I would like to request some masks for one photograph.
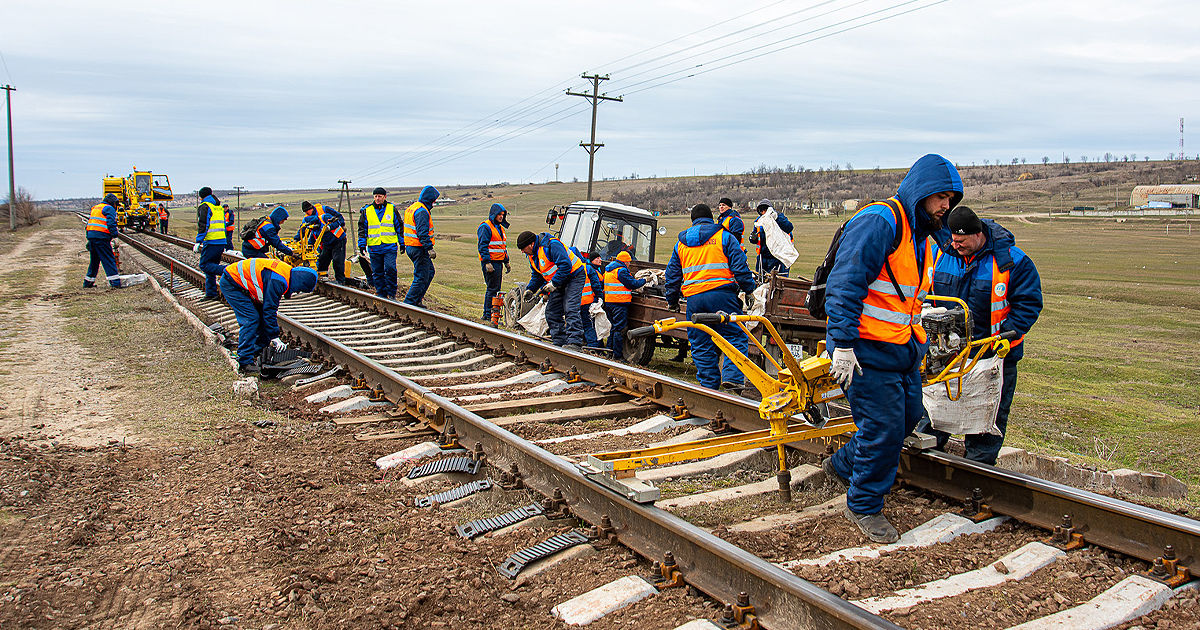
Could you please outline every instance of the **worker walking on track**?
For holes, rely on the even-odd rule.
[[[86,229],[86,246],[89,252],[89,263],[83,283],[84,288],[94,287],[97,274],[101,265],[111,287],[120,288],[120,272],[112,250],[112,239],[116,237],[118,230],[116,208],[119,199],[112,193],[107,193],[101,202],[92,207]]]
[[[734,207],[733,201],[729,198],[725,197],[720,199],[718,205],[719,214],[716,221],[720,226],[731,233],[736,239],[744,254],[746,250],[743,241],[745,225],[740,215]]]
[[[358,248],[361,256],[369,257],[372,281],[378,297],[395,300],[397,288],[397,265],[396,260],[399,248],[399,236],[403,230],[403,217],[387,199],[387,191],[381,187],[376,187],[373,191],[373,203],[364,205],[360,212],[358,235]]]
[[[433,261],[436,257],[434,250],[435,241],[431,215],[431,209],[440,195],[436,188],[427,185],[422,190],[417,200],[405,210],[403,224],[405,252],[412,262],[414,268],[413,279],[404,299],[404,303],[424,308],[423,300],[435,274]]]
[[[168,224],[170,215],[169,211],[164,204],[160,203],[159,202],[157,210],[159,217],[159,232],[164,234],[168,233]]]
[[[898,540],[898,533],[882,513],[884,500],[895,480],[903,439],[911,432],[923,414],[920,366],[925,352],[926,334],[919,321],[923,300],[931,285],[933,269],[932,240],[925,238],[941,227],[941,217],[962,199],[963,184],[952,162],[932,153],[919,159],[906,175],[893,198],[866,206],[846,222],[827,283],[827,348],[832,354],[831,375],[843,386],[858,430],[849,441],[822,464],[828,479],[847,488],[846,516],[873,542],[890,543]]]
[[[317,283],[317,272],[307,267],[292,267],[280,260],[253,258],[225,266],[220,279],[220,287],[227,302],[234,312],[239,326],[237,360],[241,374],[256,374],[259,367],[258,363],[261,352],[270,344],[278,351],[287,348],[278,338],[280,333],[277,316],[280,300],[298,293],[313,291]]]
[[[507,212],[503,204],[495,203],[490,207],[488,219],[482,222],[477,229],[477,245],[485,286],[482,321],[491,322],[492,300],[502,287],[503,273],[512,271],[506,243]]]
[[[290,257],[296,254],[279,238],[279,231],[289,215],[285,207],[277,206],[263,219],[259,220],[259,224],[249,239],[243,241],[241,251],[245,258],[267,258],[268,246],[273,247],[280,253]]]
[[[587,273],[582,269],[585,263],[575,254],[566,248],[560,240],[546,232],[536,235],[528,230],[518,235],[517,246],[528,257],[531,270],[531,278],[525,289],[524,299],[529,302],[538,292],[547,294],[546,319],[553,345],[576,351],[581,349],[583,341],[583,327],[579,307]]]
[[[766,228],[759,226],[756,221],[752,234],[748,239],[750,243],[757,245],[757,252],[756,271],[764,276],[768,275],[777,270],[777,275],[783,277],[789,277],[789,267],[772,254],[768,246]],[[774,209],[768,199],[762,199],[756,208],[757,213],[761,217],[768,211],[776,211],[775,222],[783,233],[792,239],[793,225],[789,219],[780,212]]]
[[[686,298],[688,320],[693,320],[696,313],[715,313],[742,314],[742,303],[738,296],[739,289],[749,294],[755,290],[755,282],[746,262],[746,256],[733,233],[714,222],[711,209],[705,204],[699,204],[691,209],[692,226],[681,232],[666,268],[664,296],[670,309],[678,312],[680,296]],[[698,380],[702,386],[717,390],[724,383],[730,388],[740,388],[744,383],[744,374],[729,360],[722,366],[720,360],[722,355],[707,333],[688,327],[687,332]],[[748,351],[749,339],[736,324],[726,323],[711,327],[744,354]]]
[[[966,302],[973,316],[972,338],[979,339],[1010,331],[1018,332],[1022,336],[1011,342],[1009,353],[1004,357],[999,405],[995,420],[999,435],[973,434],[965,436],[966,458],[994,466],[1003,443],[1015,388],[1018,362],[1023,356],[1025,335],[1039,317],[1043,304],[1039,274],[1032,260],[1016,246],[1012,233],[992,220],[982,220],[967,206],[959,206],[948,214],[947,230],[939,231],[933,249],[934,257],[933,294],[956,297]],[[938,450],[944,450],[950,434],[930,428],[926,417],[918,426],[918,430],[936,436]]]
[[[328,270],[332,264],[336,284],[345,284],[345,257],[346,235],[344,217],[337,211],[322,204],[313,204],[306,200],[302,202],[302,209],[306,215],[304,223],[319,223],[318,233],[324,227],[324,235],[321,239],[320,248],[317,264],[318,277],[327,281]]]
[[[224,268],[221,257],[225,249],[229,248],[228,219],[224,209],[210,187],[205,186],[197,192],[201,201],[197,208],[197,233],[194,251],[200,254],[199,268],[205,273],[204,300],[219,300],[218,279]]]
[[[630,274],[627,266],[633,258],[627,251],[621,251],[606,267],[604,275],[604,309],[611,325],[611,330],[607,345],[616,360],[624,360],[623,351],[624,335],[627,325],[627,314],[633,291],[639,290],[646,284],[646,280],[637,278]]]

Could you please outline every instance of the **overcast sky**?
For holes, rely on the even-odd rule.
[[[125,174],[134,166],[168,174],[177,192],[240,185],[252,190],[326,187],[348,177],[357,186],[551,181],[586,178],[590,107],[564,90],[590,91],[581,73],[610,74],[600,89],[625,101],[602,103],[599,110],[596,178],[741,172],[759,166],[905,167],[925,152],[938,152],[961,164],[990,161],[1132,154],[1160,159],[1178,150],[1180,116],[1200,131],[1197,25],[1200,2],[1077,0],[831,0],[528,2],[225,1],[83,2],[5,0],[0,11],[0,82],[12,84],[17,183],[39,199],[99,195],[102,174]],[[1200,132],[1185,146],[1188,154],[1200,153]]]

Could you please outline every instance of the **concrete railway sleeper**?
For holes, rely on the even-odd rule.
[[[724,605],[725,622],[774,628],[897,627],[1106,627],[1139,617],[1189,586],[1199,529],[1197,522],[937,453],[905,452],[901,473],[907,487],[896,492],[892,508],[907,514],[898,521],[909,528],[897,544],[862,548],[837,528],[841,520],[815,466],[799,462],[804,452],[822,454],[825,443],[802,445],[793,474],[798,501],[784,506],[769,498],[774,481],[769,471],[754,475],[755,457],[772,461],[761,453],[644,471],[648,480],[660,480],[671,496],[651,505],[638,504],[593,482],[576,467],[572,455],[588,452],[587,444],[624,440],[632,444],[693,434],[718,415],[738,429],[755,428],[756,405],[745,400],[586,355],[568,352],[474,323],[373,298],[351,289],[324,286],[319,294],[281,307],[280,321],[289,337],[325,362],[342,365],[355,380],[438,432],[442,443],[415,443],[392,458],[404,473],[412,464],[445,456],[447,441],[486,463],[477,476],[434,475],[423,480],[431,496],[486,477],[514,497],[505,504],[516,508],[527,487],[545,509],[569,521],[587,523],[591,542],[582,545],[558,541],[512,557],[520,559],[554,552],[545,562],[614,540],[655,562],[650,580],[631,574],[557,606],[553,612],[565,621],[583,619],[613,602],[628,605],[674,584],[687,584]],[[1029,602],[984,624],[988,600]],[[231,331],[237,327],[211,302],[200,311],[201,319],[221,321]],[[447,510],[495,494],[495,489],[450,500]],[[369,337],[346,321],[366,318],[379,322]],[[416,349],[422,362],[389,364],[388,358]],[[883,575],[909,565],[907,577],[873,579],[866,575]],[[183,252],[175,251],[175,274],[187,275]],[[955,607],[969,611],[958,625],[948,621]],[[421,368],[433,365],[447,370],[430,374]],[[475,362],[449,368],[468,356]]]

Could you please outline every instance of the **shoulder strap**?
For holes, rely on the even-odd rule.
[[[898,296],[902,299],[906,300],[908,299],[895,277],[894,273],[890,266],[890,255],[895,252],[898,247],[903,232],[900,227],[905,218],[901,212],[897,204],[890,198],[883,201],[893,212],[896,222],[894,238],[885,256],[884,267],[889,277]]]

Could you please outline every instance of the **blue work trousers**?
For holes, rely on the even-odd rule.
[[[345,284],[346,280],[345,275],[346,238],[344,237],[327,241],[322,244],[317,263],[318,274],[327,272],[332,264],[334,276],[338,284]]]
[[[89,264],[84,280],[89,283],[94,283],[101,265],[111,286],[120,287],[119,269],[112,250],[111,239],[107,238],[93,239],[88,238],[87,242],[89,253]]]
[[[594,322],[590,313],[591,304],[587,304],[580,307],[580,315],[581,319],[584,343],[584,347],[596,348],[603,347],[599,342],[594,326]]]
[[[582,268],[569,276],[567,283],[547,295],[546,319],[553,345],[561,346],[572,344],[582,346],[584,342],[583,325],[580,315],[580,306],[583,285],[586,281],[586,274]]]
[[[885,498],[894,483],[904,438],[914,429],[923,414],[920,371],[918,365],[906,372],[880,370],[861,365],[862,373],[854,375],[852,382],[846,393],[853,417],[858,429],[851,439],[830,458],[836,472],[851,482],[847,495],[847,506],[854,512],[860,514],[876,514],[882,510]]]
[[[623,345],[625,332],[627,324],[628,303],[611,303],[605,302],[604,307],[605,312],[609,319],[611,328],[607,346],[612,352],[615,359],[623,361]]]
[[[765,275],[770,275],[772,271],[778,269],[777,275],[781,277],[789,277],[789,268],[783,265],[782,261],[772,256],[768,255],[759,254],[758,259],[758,265],[761,272]]]
[[[204,244],[201,249],[199,267],[205,274],[205,297],[210,298],[220,297],[218,290],[218,281],[227,266],[222,260],[221,256],[227,245],[226,241],[222,240],[212,244]]]
[[[395,300],[397,291],[397,249],[381,251],[368,247],[372,283],[378,297]]]
[[[267,334],[267,329],[263,317],[263,305],[251,299],[247,292],[226,275],[222,274],[219,284],[226,301],[234,312],[239,326],[237,359],[240,366],[250,366],[255,364],[261,352],[272,339]]]
[[[499,292],[502,287],[503,272],[503,261],[493,261],[489,260],[480,262],[486,288],[483,303],[483,313],[482,318],[491,320],[492,300]],[[490,263],[494,269],[489,273],[486,269],[486,265]]]
[[[424,247],[418,246],[406,246],[405,250],[407,255],[413,263],[414,268],[412,281],[403,301],[407,304],[423,307],[423,299],[433,279],[435,272],[433,263]]]
[[[996,425],[1002,435],[978,434],[965,435],[964,439],[966,459],[994,466],[1007,431],[1007,425],[1017,378],[1017,363],[1005,361],[1003,365],[1002,386],[999,405],[996,417]],[[926,414],[918,424],[917,430],[937,437],[936,449],[943,451],[950,437],[949,433],[933,429]]]
[[[697,379],[702,386],[717,390],[722,382],[737,384],[744,384],[744,375],[716,346],[708,334],[693,328],[688,328],[687,333],[693,359],[697,369]],[[686,314],[689,320],[693,320],[696,313],[711,313],[724,312],[730,314],[742,314],[741,302],[738,298],[736,288],[724,287],[696,294],[688,297],[686,303]],[[749,337],[735,324],[727,323],[710,327],[744,354],[749,351]]]

